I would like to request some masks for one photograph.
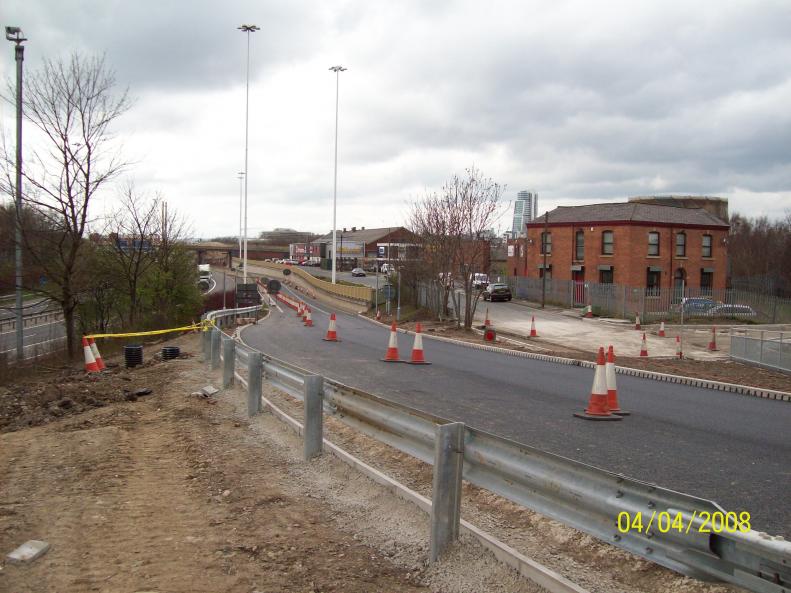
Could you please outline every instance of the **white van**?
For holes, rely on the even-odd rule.
[[[386,274],[390,274],[395,272],[395,267],[393,264],[385,263],[383,263],[380,269],[381,273]]]

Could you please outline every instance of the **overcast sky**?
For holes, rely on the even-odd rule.
[[[539,213],[554,206],[620,200],[632,195],[680,193],[729,197],[731,212],[779,217],[791,210],[791,1],[541,1],[516,1],[236,1],[4,0],[0,9],[3,25],[19,25],[27,36],[25,69],[36,69],[44,57],[67,56],[72,50],[106,54],[121,86],[128,86],[136,102],[115,127],[128,159],[136,162],[127,173],[139,189],[162,192],[171,206],[190,217],[196,237],[238,233],[239,171],[243,170],[246,38],[236,27],[249,22],[262,27],[251,38],[249,180],[249,226],[251,235],[278,226],[326,233],[332,221],[335,77],[327,68],[340,63],[349,69],[340,76],[338,225],[375,227],[402,224],[410,202],[472,164],[507,187],[504,198],[511,201],[522,188],[539,193]],[[13,48],[8,42],[0,60],[2,78],[14,76]],[[3,104],[0,113],[7,137],[13,138],[13,107]],[[93,213],[109,208],[115,188],[108,187]],[[510,227],[509,216],[503,217],[502,230]]]

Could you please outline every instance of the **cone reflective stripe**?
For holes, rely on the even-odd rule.
[[[396,324],[394,321],[391,326],[388,348],[385,356],[382,360],[386,362],[400,362],[397,343],[397,333]]]
[[[593,317],[592,310],[592,306],[589,304],[587,307],[585,315],[586,318],[591,318]]]
[[[716,338],[716,327],[712,327],[711,341],[710,342],[708,346],[708,350],[711,351],[717,351]]]
[[[611,413],[622,416],[631,414],[621,409],[618,402],[616,379],[614,350],[611,344],[608,349],[605,370],[607,389],[607,407]]]
[[[662,321],[660,325],[660,328],[658,334],[659,337],[666,337],[664,320]]]
[[[303,322],[307,322],[309,310],[309,307],[305,304],[303,302],[302,316],[302,320]]]
[[[422,337],[421,333],[422,329],[420,323],[416,323],[415,338],[411,357],[410,364],[417,364],[426,365],[432,363],[425,361],[422,342]]]
[[[97,347],[93,338],[87,338],[93,355],[96,363],[100,371],[105,369],[106,367],[104,363]]]
[[[326,341],[331,341],[336,342],[340,341],[337,337],[336,319],[336,315],[337,314],[333,313],[330,315],[330,319],[328,328],[327,333],[324,339]]]
[[[683,355],[682,344],[680,337],[677,334],[676,339],[676,355],[678,359],[683,359]]]
[[[623,417],[612,414],[608,407],[607,401],[608,395],[606,374],[604,348],[600,347],[598,353],[595,373],[588,406],[583,413],[574,413],[575,417],[593,420],[621,420]]]
[[[491,322],[489,318],[489,313],[488,308],[487,306],[486,310],[484,326],[488,328],[491,324]]]
[[[376,315],[376,319],[377,321],[381,320],[381,310],[377,310]]]
[[[296,306],[296,314],[298,317],[302,317],[303,311],[303,304],[301,301],[298,304],[297,308]]]
[[[99,368],[94,357],[89,343],[87,339],[83,336],[82,343],[84,352],[85,362],[85,371],[90,373],[91,372],[98,372]]]
[[[535,318],[536,317],[532,316],[531,321],[531,328],[529,336],[532,337],[537,337],[537,333],[535,325]]]
[[[638,313],[636,313],[635,316],[635,330],[641,330],[641,325],[640,318]]]
[[[311,312],[310,308],[306,308],[304,325],[307,327],[313,327]]]
[[[643,334],[641,346],[640,357],[647,357],[648,355],[647,346],[646,335],[644,332]]]

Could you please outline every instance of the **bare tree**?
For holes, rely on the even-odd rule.
[[[32,259],[45,276],[45,282],[31,287],[59,304],[64,314],[69,355],[73,358],[77,350],[74,313],[79,302],[87,270],[82,269],[80,256],[89,220],[89,205],[94,195],[126,166],[112,143],[111,126],[130,106],[127,90],[117,92],[114,74],[107,66],[103,57],[86,58],[76,53],[63,60],[45,60],[42,68],[26,77],[24,115],[42,134],[45,141],[28,156],[24,177],[29,189],[24,197],[28,206],[36,209],[47,221],[47,231],[23,234],[23,241]]]

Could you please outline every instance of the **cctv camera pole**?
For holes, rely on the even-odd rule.
[[[23,327],[22,271],[23,267],[22,256],[22,233],[21,229],[22,203],[22,120],[23,110],[22,97],[23,89],[22,85],[23,73],[24,47],[22,44],[25,40],[19,27],[6,27],[6,39],[15,43],[15,55],[17,80],[16,107],[16,175],[15,198],[16,214],[15,237],[15,266],[16,270],[15,279],[16,356],[18,361],[22,361],[24,356]]]

